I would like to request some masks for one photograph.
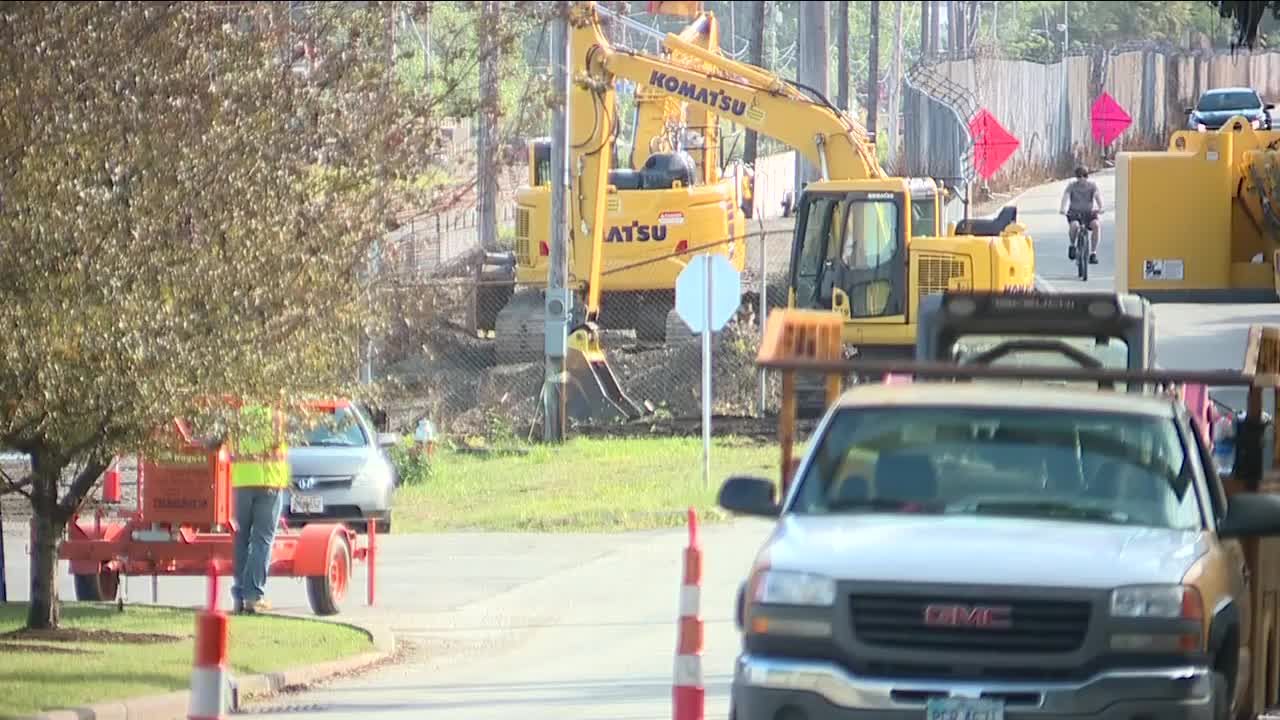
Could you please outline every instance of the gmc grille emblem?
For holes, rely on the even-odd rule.
[[[925,607],[923,617],[925,626],[988,629],[1011,629],[1011,608],[1007,606],[971,606],[955,604],[932,604]]]

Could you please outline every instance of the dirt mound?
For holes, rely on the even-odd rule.
[[[66,628],[55,630],[35,630],[26,628],[0,634],[0,644],[13,641],[24,641],[114,644],[153,644],[180,641],[190,636],[154,633],[133,633],[96,629],[92,630],[72,628]]]

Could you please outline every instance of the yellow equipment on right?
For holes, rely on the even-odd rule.
[[[1236,116],[1216,132],[1175,131],[1165,151],[1118,153],[1116,167],[1116,291],[1136,293],[1154,302],[1275,302],[1280,295],[1280,154],[1280,131],[1255,130],[1247,119]]]

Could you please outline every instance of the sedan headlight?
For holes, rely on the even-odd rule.
[[[785,605],[830,606],[834,603],[836,592],[835,581],[825,576],[806,573],[774,570],[764,570],[757,575],[753,585],[752,598],[755,603]]]
[[[357,476],[356,483],[364,485],[388,485],[392,483],[393,477],[389,464],[375,461],[366,463]]]
[[[1203,619],[1203,607],[1199,593],[1194,587],[1179,585],[1150,585],[1148,586],[1133,586],[1117,588],[1112,592],[1110,612],[1113,617],[1130,618]]]

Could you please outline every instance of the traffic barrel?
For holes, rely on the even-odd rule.
[[[688,515],[689,543],[684,552],[683,577],[680,593],[677,649],[674,668],[673,711],[674,720],[703,720],[705,713],[705,692],[702,665],[702,657],[704,645],[704,626],[700,608],[700,600],[702,573],[702,557],[698,537],[696,511],[690,507]]]
[[[210,582],[209,609],[196,614],[196,627],[194,661],[191,684],[188,720],[225,720],[228,716],[225,690],[227,686],[228,658],[228,618],[218,607],[218,578],[216,566],[210,563]]]

